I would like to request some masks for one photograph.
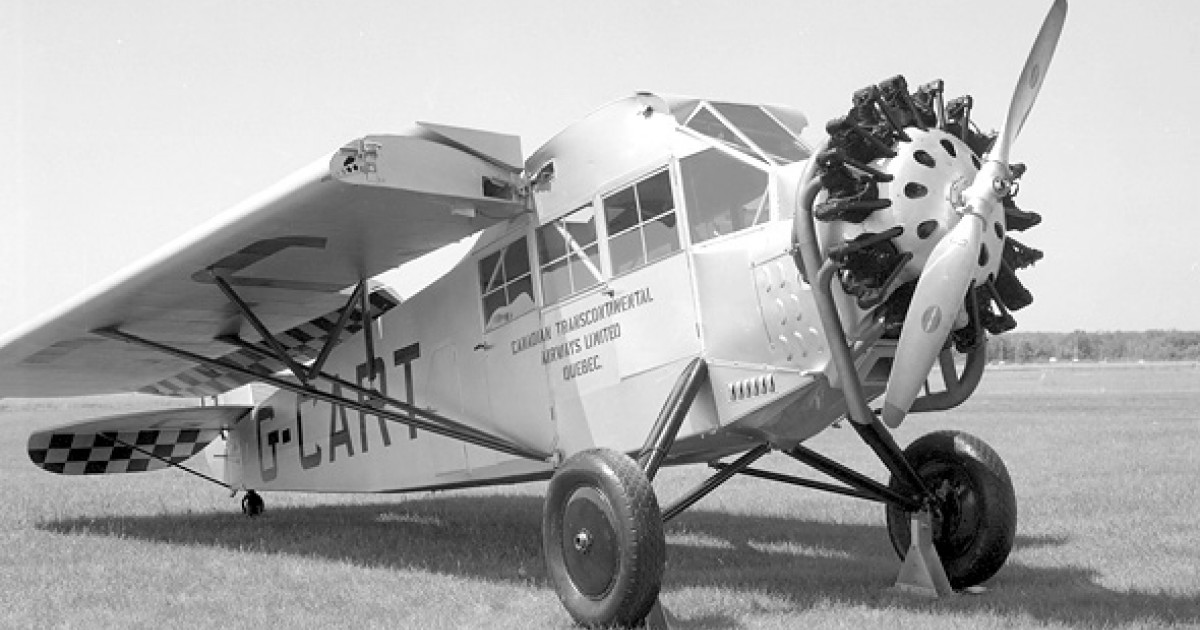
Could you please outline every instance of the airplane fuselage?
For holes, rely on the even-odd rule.
[[[797,137],[804,117],[782,109],[699,101],[671,101],[642,94],[608,106],[560,134],[526,161],[532,189],[529,214],[485,231],[440,254],[453,258],[437,279],[373,322],[369,345],[360,333],[337,348],[326,367],[339,377],[537,451],[566,456],[598,445],[628,452],[641,447],[665,399],[689,360],[703,356],[711,375],[681,427],[670,461],[710,460],[762,442],[795,443],[814,435],[846,412],[840,397],[828,395],[833,380],[825,337],[807,282],[798,271],[791,255],[791,222],[799,173],[810,154]],[[233,434],[227,458],[227,476],[235,485],[268,490],[397,491],[549,476],[553,464],[523,459],[282,391],[264,402]],[[847,301],[848,330],[859,330],[861,313]],[[860,355],[864,375],[882,355],[874,350]]]

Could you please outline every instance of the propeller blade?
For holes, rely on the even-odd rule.
[[[920,276],[906,315],[885,395],[882,419],[887,426],[895,428],[902,422],[920,391],[963,305],[966,292],[977,272],[983,230],[1003,214],[1002,197],[1007,191],[1012,179],[1008,166],[1010,148],[1028,116],[1039,93],[1065,22],[1067,6],[1066,0],[1056,0],[1046,17],[1030,52],[1015,89],[1003,127],[992,150],[971,184],[962,194],[963,217],[935,246]]]
[[[1013,94],[1007,116],[995,145],[990,153],[993,158],[1005,164],[1008,163],[1009,149],[1022,127],[1039,93],[1054,53],[1065,22],[1067,7],[1067,0],[1056,0],[1046,17],[1032,47]]]
[[[966,214],[952,230],[943,237],[935,247],[919,279],[905,319],[886,391],[882,419],[891,429],[900,425],[921,389],[963,305],[965,294],[973,277],[980,246],[983,222],[977,214]]]

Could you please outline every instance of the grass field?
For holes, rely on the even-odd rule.
[[[903,445],[930,429],[958,428],[983,437],[1004,456],[1016,486],[1020,510],[1016,550],[983,593],[927,601],[889,589],[899,565],[888,543],[882,506],[751,479],[735,479],[668,526],[668,565],[662,599],[675,628],[723,628],[1200,627],[1200,365],[1180,365],[1015,367],[990,371],[976,396],[957,411],[913,417],[896,436]],[[26,460],[24,442],[34,427],[118,412],[146,402],[126,398],[72,402],[0,400],[0,627],[223,627],[564,628],[572,626],[545,577],[540,554],[541,483],[491,490],[401,496],[266,494],[268,513],[257,520],[247,520],[223,490],[177,471],[108,477],[64,477],[42,472]],[[881,479],[883,470],[849,429],[827,431],[809,445]],[[665,503],[706,474],[702,468],[664,470],[655,486]],[[799,465],[772,454],[766,467],[800,473]]]

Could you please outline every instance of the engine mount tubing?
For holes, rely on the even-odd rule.
[[[771,450],[770,444],[763,443],[747,452],[730,464],[721,469],[663,510],[662,519],[664,523],[668,522],[701,499],[716,489],[731,477],[749,466]]]
[[[707,381],[708,371],[707,365],[702,357],[696,357],[688,364],[680,375],[668,396],[647,439],[638,456],[638,462],[648,479],[652,481],[674,442],[683,420],[690,409],[701,386]]]
[[[873,496],[877,501],[895,505],[910,511],[919,511],[923,504],[919,501],[904,495],[881,483],[801,445],[798,445],[784,452],[792,458],[856,489]]]
[[[874,494],[855,489],[789,475],[751,468],[746,468],[738,474],[752,477],[784,483],[871,501],[886,503],[884,499]],[[729,466],[719,462],[709,465],[713,468],[720,470]]]
[[[830,351],[847,406],[847,414],[862,438],[892,474],[905,480],[907,486],[918,490],[921,495],[930,496],[928,489],[904,456],[902,451],[866,403],[861,384],[832,293],[831,283],[838,266],[832,261],[822,262],[814,224],[812,205],[819,190],[820,182],[815,176],[815,160],[810,159],[801,176],[797,207],[793,219],[793,236],[795,255],[803,263],[802,270],[815,275],[808,278]],[[826,140],[813,155],[818,155],[828,146]],[[859,427],[870,428],[866,432]]]
[[[958,383],[955,387],[944,392],[939,392],[918,397],[912,405],[910,411],[914,412],[941,411],[956,407],[966,401],[973,393],[981,381],[987,361],[986,343],[978,346],[968,352],[962,376],[958,378]],[[947,369],[943,365],[943,372]]]
[[[491,436],[477,434],[474,429],[462,425],[439,414],[398,401],[390,402],[405,413],[399,414],[372,407],[364,402],[355,401],[269,375],[260,374],[247,368],[140,337],[114,328],[104,328],[90,331],[94,334],[145,347],[192,362],[239,374],[275,387],[404,425],[413,427],[493,450],[532,460],[547,461],[549,454],[521,447]]]
[[[850,419],[857,424],[870,424],[874,419],[874,415],[870,410],[866,402],[849,347],[832,294],[831,282],[838,269],[838,265],[831,260],[825,262],[818,271],[813,293],[818,309],[840,384],[846,399]]]

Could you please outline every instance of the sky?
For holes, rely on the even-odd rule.
[[[325,2],[8,0],[0,9],[0,220],[0,333],[36,317],[231,206],[362,134],[400,132],[419,120],[518,134],[527,156],[556,132],[609,102],[639,91],[791,105],[809,115],[811,140],[820,138],[826,120],[845,114],[852,91],[900,73],[914,86],[941,77],[949,95],[972,94],[976,104],[973,119],[988,129],[1000,126],[1016,79],[1050,2],[843,0],[689,1]],[[1200,117],[1193,114],[1200,91],[1200,4],[1183,0],[1144,3],[1075,0],[1038,102],[1013,149],[1012,159],[1029,165],[1017,202],[1043,215],[1043,224],[1015,237],[1045,252],[1045,259],[1019,275],[1036,300],[1014,316],[1023,331],[1200,329],[1200,209],[1186,197],[1200,169]]]

